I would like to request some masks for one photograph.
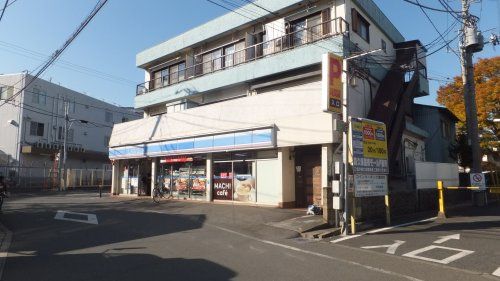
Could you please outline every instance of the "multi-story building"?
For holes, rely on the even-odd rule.
[[[68,119],[67,126],[67,168],[75,168],[102,169],[104,164],[109,165],[108,150],[108,145],[113,125],[140,118],[142,114],[131,108],[125,108],[113,105],[39,78],[35,79],[28,73],[0,75],[0,165],[14,167],[53,167],[58,154],[62,150],[65,136],[65,117],[67,112]],[[27,88],[19,92],[32,79]]]
[[[403,136],[413,134],[406,124],[411,124],[413,98],[428,94],[425,60],[426,49],[417,41],[405,41],[404,37],[371,0],[314,1],[294,0],[256,1],[235,12],[231,12],[139,53],[135,64],[145,72],[145,82],[137,86],[135,108],[144,110],[144,118],[125,124],[115,124],[111,138],[109,155],[113,162],[113,194],[131,194],[150,189],[150,175],[152,185],[159,183],[170,189],[174,197],[205,200],[226,200],[250,202],[284,207],[322,204],[324,189],[331,185],[333,161],[341,158],[340,116],[322,110],[322,55],[329,53],[345,58],[365,52],[379,50],[345,62],[350,79],[343,75],[343,91],[349,93],[349,115],[383,121],[387,126],[391,173],[397,175],[402,172],[401,150]],[[399,182],[405,177],[394,177]]]

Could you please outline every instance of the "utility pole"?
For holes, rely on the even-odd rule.
[[[351,213],[355,211],[355,210],[350,211],[349,207],[349,203],[351,199],[349,196],[349,185],[351,185],[350,178],[351,173],[349,167],[349,141],[348,136],[350,118],[349,109],[349,82],[351,78],[348,61],[352,59],[358,58],[381,51],[383,49],[376,49],[370,51],[344,58],[343,63],[343,73],[345,82],[342,100],[342,115],[344,127],[342,135],[342,167],[341,176],[343,193],[344,205],[342,235],[348,235],[349,233],[348,227]]]
[[[67,150],[67,146],[68,128],[69,116],[68,118],[69,107],[69,103],[65,99],[64,104],[64,108],[65,112],[64,119],[65,117],[64,124],[64,130],[63,151],[63,161],[62,159],[63,165],[62,163],[63,169],[63,190],[67,190],[67,175],[66,168]]]
[[[471,173],[481,173],[481,163],[482,157],[479,142],[479,137],[477,112],[475,93],[473,59],[472,61],[473,52],[481,51],[483,43],[479,42],[482,38],[480,34],[477,33],[477,27],[476,25],[478,18],[469,14],[469,9],[471,0],[462,0],[462,18],[463,22],[461,44],[460,49],[463,87],[463,91],[466,116],[466,123],[468,144],[471,146],[472,154],[472,158]]]

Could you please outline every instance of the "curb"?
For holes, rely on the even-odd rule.
[[[0,224],[0,230],[3,234],[3,238],[1,239],[0,252],[0,281],[2,278],[3,272],[6,260],[8,255],[8,251],[12,240],[12,232],[5,227],[1,222]]]

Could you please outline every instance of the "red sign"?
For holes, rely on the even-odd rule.
[[[225,178],[221,178],[219,179],[214,179],[213,182],[213,199],[220,200],[232,200],[233,188],[232,189],[233,180],[231,179]]]
[[[177,163],[192,162],[193,160],[193,158],[191,157],[171,157],[173,158],[168,158],[160,159],[160,163]]]
[[[364,126],[363,129],[363,135],[365,139],[371,139],[373,140],[375,135],[373,127],[369,126]]]
[[[342,79],[342,74],[343,60],[341,57],[328,53],[323,56],[322,65],[322,107],[324,111],[336,113],[340,115],[342,112],[342,94],[343,90]]]

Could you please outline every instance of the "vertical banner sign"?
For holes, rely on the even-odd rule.
[[[326,53],[328,54],[323,54],[322,61],[322,107],[323,111],[328,112],[336,113],[340,115],[342,114],[342,72],[343,60],[342,58],[331,53]]]

